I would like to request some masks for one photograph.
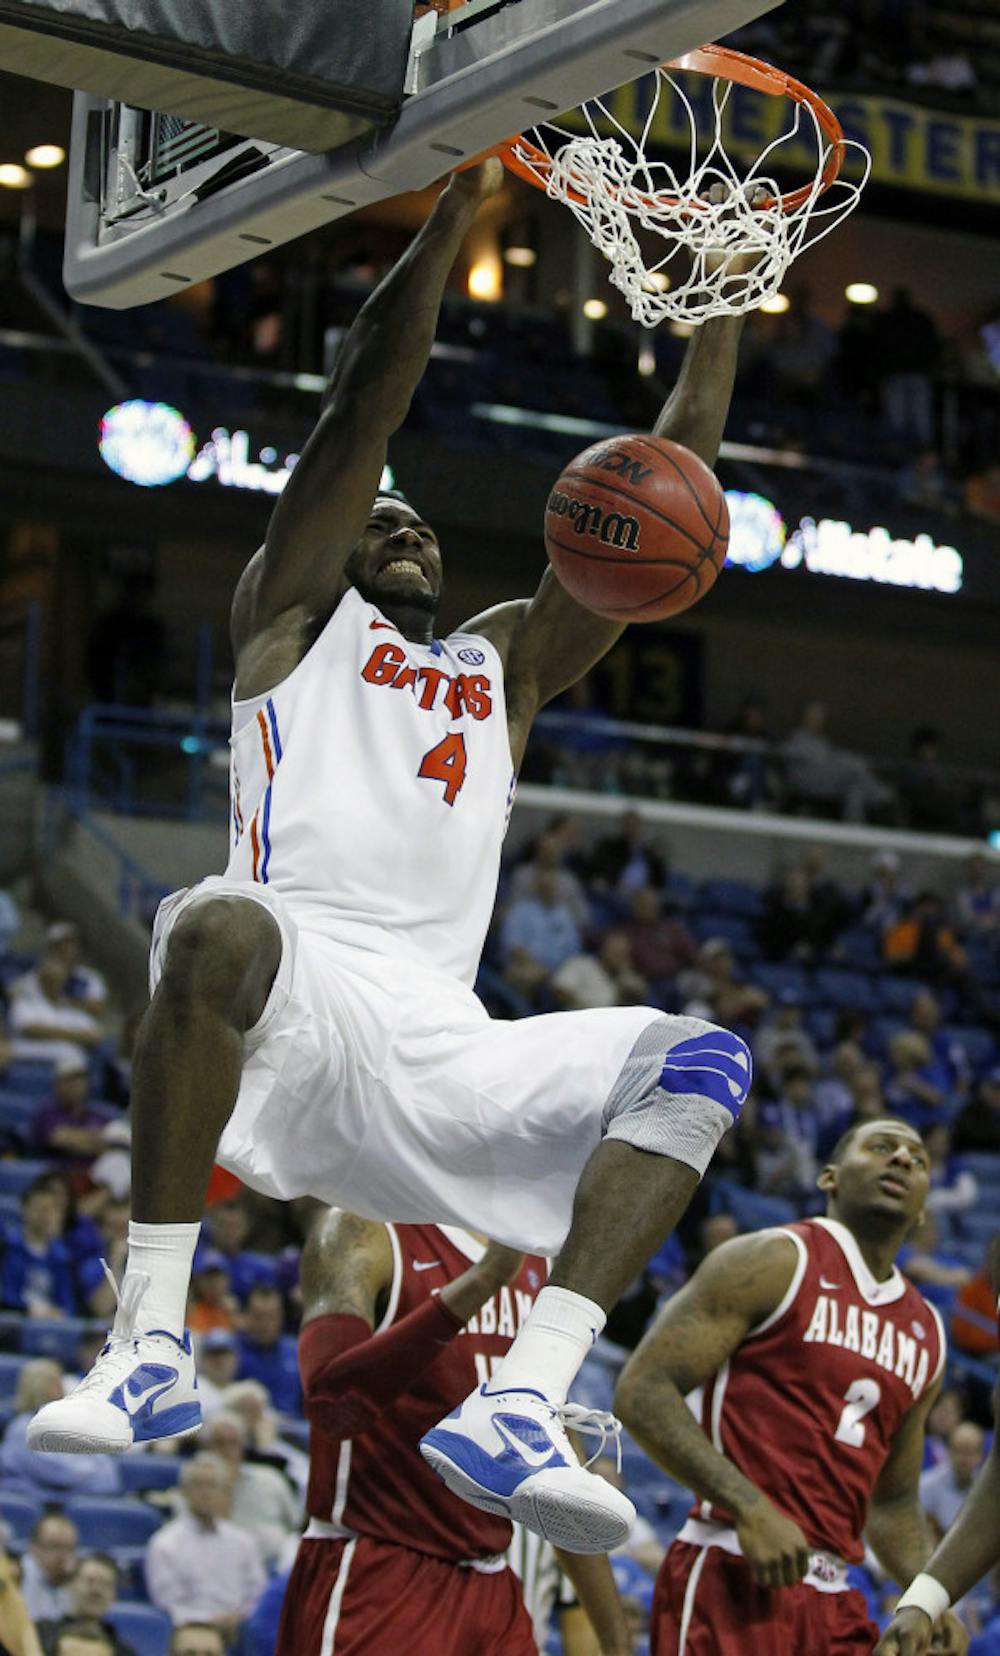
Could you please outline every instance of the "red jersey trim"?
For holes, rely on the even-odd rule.
[[[385,1313],[373,1332],[377,1333],[385,1331],[391,1324],[396,1314],[403,1283],[403,1266],[401,1246],[395,1227],[391,1222],[385,1222],[385,1227],[390,1243],[393,1259],[393,1274]]]

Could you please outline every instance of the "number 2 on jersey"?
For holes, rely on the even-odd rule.
[[[844,1405],[835,1434],[835,1440],[859,1448],[863,1446],[866,1434],[865,1417],[878,1407],[881,1400],[881,1387],[875,1380],[862,1378],[851,1384],[845,1395]]]
[[[443,740],[425,754],[418,770],[418,777],[441,782],[445,785],[444,802],[452,807],[465,779],[467,762],[467,756],[464,735],[460,732],[447,734]]]

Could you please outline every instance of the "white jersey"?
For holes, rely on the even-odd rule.
[[[382,613],[351,587],[308,653],[287,677],[266,695],[234,703],[231,748],[232,849],[225,879],[257,882],[281,893],[299,925],[378,953],[424,959],[470,985],[474,980],[495,898],[501,848],[514,791],[501,659],[487,639],[463,633],[426,645],[409,642]]]

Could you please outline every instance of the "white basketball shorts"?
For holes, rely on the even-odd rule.
[[[472,990],[428,964],[359,947],[297,924],[287,901],[263,885],[235,882],[218,876],[166,898],[156,917],[150,963],[151,991],[157,985],[173,925],[193,904],[215,897],[239,897],[262,904],[279,925],[284,945],[278,973],[262,1017],[246,1037],[244,1067],[235,1109],[221,1139],[217,1160],[254,1190],[283,1199],[309,1195],[373,1219],[456,1224],[522,1250],[555,1255],[568,1233],[574,1192],[583,1166],[601,1139],[602,1113],[628,1055],[645,1028],[664,1014],[641,1007],[543,1015],[509,1023],[491,1020]]]

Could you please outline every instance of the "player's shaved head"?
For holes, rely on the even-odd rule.
[[[902,1117],[888,1116],[854,1123],[837,1141],[828,1157],[828,1164],[837,1165],[841,1162],[858,1136],[867,1130],[884,1129],[889,1128],[912,1137],[915,1143],[922,1145],[922,1141],[916,1129]]]

